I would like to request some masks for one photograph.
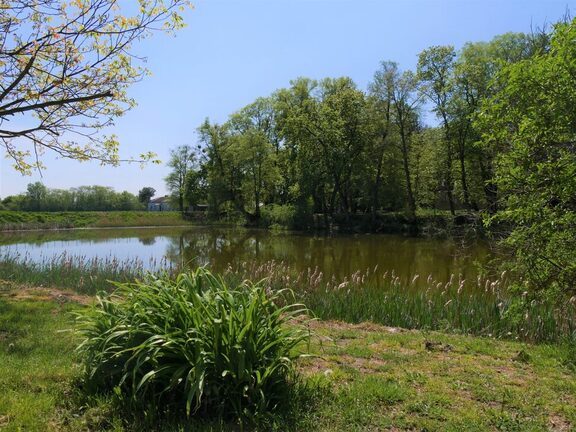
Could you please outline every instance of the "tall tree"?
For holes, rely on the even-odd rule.
[[[186,180],[188,172],[192,169],[196,161],[196,156],[191,146],[187,145],[182,145],[170,151],[170,159],[167,165],[173,170],[170,173],[165,179],[166,184],[174,199],[178,204],[179,212],[184,212],[184,199]]]
[[[454,186],[452,171],[453,159],[452,130],[450,122],[449,104],[454,90],[452,76],[454,65],[455,51],[452,46],[434,46],[422,51],[419,55],[417,76],[423,84],[421,88],[423,92],[432,103],[434,111],[440,119],[444,132],[445,156],[444,179],[444,188],[451,213],[455,215]]]
[[[358,191],[352,179],[360,168],[360,157],[368,138],[368,111],[366,107],[366,98],[350,78],[324,79],[320,82],[306,79],[300,79],[293,82],[291,89],[280,94],[284,101],[285,112],[281,115],[284,135],[288,141],[287,145],[295,149],[300,166],[300,176],[304,176],[300,185],[309,190],[316,203],[316,207],[326,215],[332,215],[338,211],[342,211],[348,216],[355,206]]]
[[[158,29],[171,33],[182,27],[181,7],[189,4],[188,0],[171,0],[141,1],[133,8],[114,0],[78,0],[69,2],[57,0],[3,0],[0,6],[0,143],[18,171],[26,174],[43,167],[41,160],[43,150],[52,150],[62,157],[83,160],[95,159],[103,163],[115,165],[120,162],[117,137],[100,135],[101,130],[114,124],[114,120],[136,104],[127,94],[128,87],[145,76],[146,70],[138,65],[138,58],[132,51],[132,45]],[[151,153],[143,153],[136,159],[149,160],[155,156]]]
[[[270,99],[259,98],[254,103],[247,106],[231,116],[229,123],[233,136],[232,144],[235,157],[240,169],[243,174],[241,182],[245,215],[254,220],[259,220],[261,215],[260,207],[267,196],[274,197],[279,181],[279,174],[276,161],[279,150],[279,144],[280,140],[276,134],[274,114]]]
[[[372,187],[372,199],[371,206],[372,222],[374,223],[376,219],[376,213],[379,207],[381,186],[384,173],[384,159],[386,151],[390,144],[392,132],[393,98],[394,87],[391,78],[391,69],[397,69],[396,63],[390,62],[381,62],[381,68],[374,75],[373,81],[369,85],[369,92],[375,113],[374,120],[376,124],[375,136],[373,141],[372,152],[373,156],[372,160],[376,165]]]
[[[416,206],[410,169],[410,159],[412,143],[412,135],[418,127],[418,115],[417,110],[420,103],[420,98],[417,92],[417,81],[413,73],[409,71],[400,73],[397,63],[391,62],[382,62],[380,70],[376,72],[373,82],[370,87],[372,93],[382,102],[384,109],[384,121],[388,128],[386,135],[388,136],[393,125],[398,135],[401,153],[409,215],[413,221],[416,216]]]
[[[233,147],[233,138],[230,123],[218,124],[212,124],[207,118],[198,129],[199,139],[202,150],[202,158],[200,162],[205,172],[207,187],[207,195],[210,212],[217,216],[226,210],[225,206],[231,204],[236,212],[244,213],[244,205],[242,200],[241,185],[243,174],[239,166]]]
[[[46,186],[40,182],[35,182],[27,185],[26,201],[27,203],[27,210],[38,211],[43,210],[48,192],[48,190]]]

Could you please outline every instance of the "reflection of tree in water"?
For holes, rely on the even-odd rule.
[[[152,245],[156,243],[156,238],[154,237],[139,237],[138,240],[140,243],[147,246]]]
[[[278,262],[282,261],[296,272],[318,267],[327,278],[335,277],[341,279],[357,271],[373,270],[377,265],[379,275],[393,270],[404,281],[410,281],[416,274],[420,275],[420,281],[424,283],[428,275],[432,274],[435,280],[447,282],[453,272],[457,278],[460,272],[463,277],[471,281],[476,277],[476,270],[473,264],[475,260],[485,261],[488,252],[480,245],[463,250],[454,242],[435,239],[409,238],[398,236],[370,235],[315,236],[304,234],[274,234],[261,230],[205,228],[181,232],[179,236],[171,238],[166,254],[173,262],[190,266],[206,265],[216,271],[223,271],[230,263],[233,267],[244,262],[260,264],[273,260]]]

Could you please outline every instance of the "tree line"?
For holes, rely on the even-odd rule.
[[[507,33],[486,42],[466,43],[459,51],[451,46],[434,46],[420,52],[416,70],[403,70],[393,61],[382,62],[365,92],[349,78],[297,79],[267,97],[259,98],[231,115],[228,120],[220,125],[207,119],[198,129],[199,145],[194,149],[186,145],[173,151],[170,165],[175,171],[179,154],[186,154],[186,173],[172,190],[177,191],[180,203],[206,202],[214,218],[236,213],[251,222],[268,221],[296,228],[307,228],[314,213],[321,214],[327,221],[335,217],[344,224],[359,213],[376,219],[381,212],[400,211],[416,221],[418,211],[429,210],[480,212],[488,226],[498,222],[510,228],[503,245],[510,251],[504,265],[516,273],[514,287],[520,294],[517,299],[528,309],[534,297],[568,300],[564,305],[576,302],[576,113],[576,20],[567,17],[551,27],[533,34]],[[427,126],[424,113],[433,112],[436,123]]]
[[[111,187],[94,185],[90,186],[83,186],[67,189],[57,189],[49,188],[40,182],[28,184],[26,192],[21,194],[7,197],[0,201],[0,209],[26,211],[44,211],[48,212],[59,211],[118,211],[141,210],[145,209],[147,204],[155,193],[154,189],[150,187],[143,187],[137,196],[127,191],[117,192]]]
[[[495,177],[496,151],[482,140],[483,125],[477,120],[502,90],[502,84],[497,78],[513,65],[547,52],[550,48],[550,34],[542,32],[536,34],[507,33],[487,42],[469,43],[457,52],[453,46],[433,46],[420,53],[416,71],[402,70],[396,62],[386,61],[381,64],[365,92],[348,77],[321,79],[299,78],[267,97],[261,97],[234,113],[222,125],[207,120],[198,128],[199,144],[196,148],[181,146],[173,151],[167,185],[176,194],[180,207],[206,201],[213,216],[236,213],[254,223],[271,212],[289,214],[294,228],[305,228],[314,212],[329,218],[339,215],[345,220],[355,214],[377,215],[380,211],[404,211],[413,220],[418,209],[444,209],[454,214],[459,209],[497,211],[499,204],[498,186]],[[425,111],[432,111],[437,119],[434,126],[425,125]]]

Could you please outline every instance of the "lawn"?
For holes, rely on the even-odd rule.
[[[308,393],[306,403],[298,405],[297,412],[274,425],[277,430],[360,431],[393,430],[443,430],[568,431],[576,429],[576,376],[568,347],[560,345],[533,345],[517,342],[431,332],[409,331],[366,323],[354,325],[333,321],[316,321],[311,324],[314,335],[310,348],[315,357],[300,360],[299,367]],[[78,336],[68,330],[74,327],[70,312],[78,309],[92,298],[54,289],[30,288],[4,283],[0,287],[0,431],[97,431],[101,430],[130,431],[140,430],[137,418],[127,419],[109,397],[84,397],[77,382],[81,372],[74,351]],[[235,425],[207,424],[195,421],[159,426],[160,430],[229,430]]]
[[[34,212],[12,211],[0,211],[0,230],[21,230],[75,228],[98,227],[130,227],[153,226],[169,226],[186,225],[191,223],[182,218],[181,214],[175,211],[167,212],[134,211],[82,212]]]

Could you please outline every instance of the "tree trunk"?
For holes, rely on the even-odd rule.
[[[410,172],[409,163],[409,159],[407,139],[403,130],[401,130],[402,156],[403,154],[403,165],[405,176],[407,197],[408,197],[409,216],[411,221],[415,221],[416,217],[416,206],[412,188]]]
[[[382,175],[382,168],[384,156],[384,151],[382,151],[379,158],[377,167],[377,171],[376,175],[373,189],[372,206],[371,213],[372,223],[375,224],[378,205],[379,199],[379,191],[381,183]]]
[[[471,209],[472,207],[470,200],[469,191],[467,183],[467,177],[465,163],[465,142],[467,133],[466,130],[460,130],[459,135],[458,149],[459,151],[460,173],[463,193],[464,204],[467,209]]]
[[[452,148],[450,140],[450,129],[447,117],[445,112],[443,110],[442,114],[444,126],[445,134],[446,160],[445,178],[446,188],[446,192],[450,210],[452,216],[456,215],[455,214],[455,207],[453,195],[453,188],[452,165]]]
[[[497,187],[493,182],[489,170],[487,168],[482,155],[480,155],[479,160],[480,171],[483,183],[483,188],[487,204],[487,207],[490,214],[496,213],[498,209],[497,196]]]

